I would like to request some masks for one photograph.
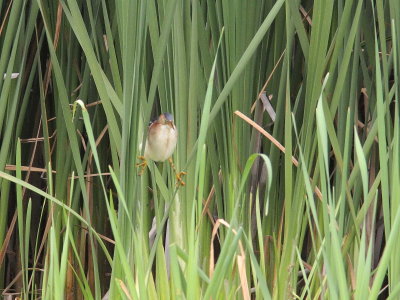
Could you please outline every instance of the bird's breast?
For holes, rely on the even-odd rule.
[[[168,125],[156,125],[159,126],[156,130],[149,130],[146,145],[145,153],[145,157],[150,159],[154,161],[164,161],[171,157],[175,149],[177,142],[177,130]]]

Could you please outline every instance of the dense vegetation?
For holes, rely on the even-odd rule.
[[[371,299],[400,297],[400,149],[399,90],[400,2],[396,0],[290,0],[141,0],[123,1],[87,0],[0,0],[0,246],[0,288],[4,295],[26,299],[101,299],[109,289],[109,299]],[[173,157],[177,171],[186,171],[185,186],[178,186],[169,163],[151,163],[143,175],[138,177],[137,158],[143,152],[139,146],[146,138],[148,122],[162,112],[173,113],[179,134],[178,145]]]

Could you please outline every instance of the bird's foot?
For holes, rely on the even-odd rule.
[[[187,174],[186,172],[182,171],[178,173],[177,172],[175,166],[171,157],[168,160],[175,174],[177,180],[176,185],[177,186],[185,186],[186,184],[182,179],[183,176]]]
[[[138,175],[141,176],[144,172],[147,166],[147,162],[145,157],[143,156],[138,156],[138,159],[142,161],[141,163],[136,163],[136,167],[139,168],[140,168]]]
[[[176,178],[177,180],[176,185],[179,186],[185,186],[186,184],[182,179],[183,176],[187,174],[186,172],[182,171],[178,173],[176,173]]]

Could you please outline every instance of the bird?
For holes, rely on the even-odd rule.
[[[141,169],[138,175],[142,175],[147,166],[147,160],[151,160],[155,162],[163,162],[168,159],[176,176],[178,185],[184,186],[185,184],[181,177],[187,173],[185,172],[177,173],[172,159],[172,155],[176,148],[178,136],[178,132],[174,122],[174,118],[172,114],[168,113],[162,113],[155,121],[151,122],[148,128],[148,132],[145,147],[144,156],[137,157],[143,162],[137,164]]]

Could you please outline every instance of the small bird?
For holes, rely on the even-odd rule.
[[[158,118],[149,125],[148,130],[147,138],[145,147],[144,156],[138,156],[143,162],[136,165],[142,168],[138,175],[140,175],[143,173],[147,165],[147,161],[148,159],[152,160],[156,162],[162,162],[168,159],[175,173],[179,185],[185,185],[184,181],[182,180],[181,176],[187,174],[184,172],[177,173],[171,157],[176,147],[177,143],[178,133],[174,121],[172,114],[168,113],[162,113]]]

